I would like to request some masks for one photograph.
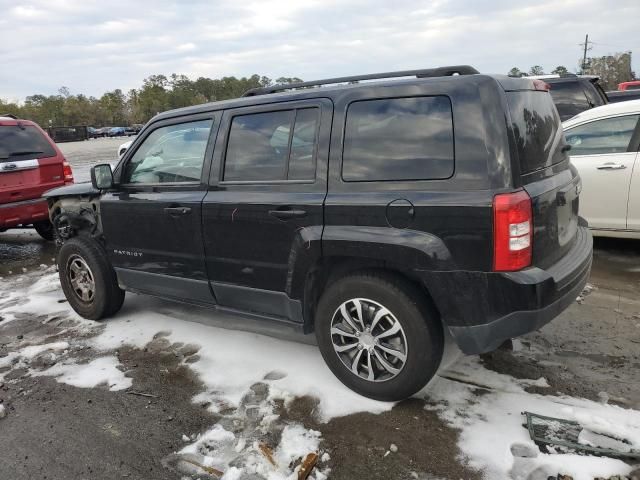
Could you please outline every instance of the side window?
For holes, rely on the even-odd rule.
[[[153,131],[143,142],[125,166],[122,183],[127,184],[187,183],[200,182],[205,153],[213,121],[209,119],[161,127]]]
[[[569,155],[588,155],[618,153],[626,152],[638,121],[639,115],[624,116],[604,119],[591,122],[565,131],[565,135],[568,142],[572,147]]]
[[[342,177],[346,181],[425,180],[450,178],[454,171],[454,146],[452,110],[449,98],[444,96],[434,96],[357,101],[348,106],[343,153]]]
[[[302,109],[278,111],[234,116],[232,120],[228,140],[223,178],[226,181],[271,181],[294,180],[313,180],[315,176],[315,163],[319,117],[319,108],[306,108]]]

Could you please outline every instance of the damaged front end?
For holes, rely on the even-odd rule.
[[[96,189],[89,183],[83,183],[57,188],[46,192],[43,196],[47,199],[50,219],[54,227],[56,242],[59,246],[70,238],[80,235],[99,239],[102,235],[102,228],[100,218],[100,191]]]

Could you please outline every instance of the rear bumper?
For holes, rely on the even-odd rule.
[[[0,229],[12,228],[21,225],[32,224],[32,223],[49,219],[48,207],[47,200],[40,198],[36,198],[12,203],[0,204]]]
[[[492,272],[453,272],[425,273],[424,280],[446,324],[461,350],[467,354],[478,354],[494,350],[506,340],[536,330],[552,320],[573,303],[584,287],[589,277],[592,263],[592,237],[588,227],[579,226],[575,245],[560,261],[545,270],[535,267],[517,272],[502,273]]]

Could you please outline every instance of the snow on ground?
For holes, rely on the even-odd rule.
[[[106,356],[97,358],[85,364],[68,363],[66,362],[58,363],[44,371],[32,372],[32,376],[54,376],[58,382],[63,383],[81,388],[91,388],[101,385],[106,385],[112,391],[123,390],[132,387],[132,379],[125,376],[125,373],[118,369],[119,363],[118,359],[113,355]]]
[[[536,458],[514,458],[510,448],[515,444],[529,446],[534,453],[538,450],[523,427],[525,411],[577,421],[587,430],[596,430],[624,437],[631,444],[637,446],[640,439],[640,412],[572,397],[534,394],[527,393],[524,388],[532,382],[522,381],[485,369],[476,357],[465,357],[448,371],[442,374],[448,378],[437,378],[426,396],[430,403],[426,408],[436,410],[449,424],[461,430],[459,446],[471,466],[484,471],[486,479],[527,479],[533,471],[538,469],[546,473],[538,478],[561,474],[572,476],[576,480],[592,480],[597,477],[609,478],[614,475],[626,475],[632,470],[626,463],[614,459],[568,454],[550,454],[538,453]],[[475,385],[449,380],[455,378]]]
[[[205,384],[205,391],[193,399],[198,402],[209,402],[214,413],[222,413],[231,406],[236,409],[230,422],[240,421],[244,426],[238,430],[218,424],[207,432],[188,439],[192,442],[179,452],[179,459],[223,471],[225,480],[232,480],[246,474],[256,474],[271,480],[283,480],[293,475],[292,462],[320,448],[320,434],[299,424],[281,422],[275,412],[275,399],[286,401],[306,395],[318,398],[317,416],[321,421],[362,411],[378,413],[391,409],[393,405],[363,398],[344,387],[325,366],[317,347],[256,334],[192,322],[196,317],[187,306],[177,310],[145,308],[136,295],[128,295],[126,308],[115,318],[101,324],[80,319],[66,303],[57,303],[62,297],[56,272],[50,269],[29,287],[28,280],[19,276],[17,281],[0,280],[0,308],[5,321],[18,321],[23,314],[72,317],[79,332],[93,332],[93,336],[75,338],[70,342],[90,347],[101,355],[87,363],[76,363],[70,358],[64,358],[48,369],[32,371],[33,375],[54,375],[58,381],[85,388],[103,384],[114,390],[131,388],[131,379],[125,376],[113,351],[126,345],[142,348],[159,337],[200,348],[188,364]],[[435,380],[426,391],[427,408],[436,410],[443,419],[460,431],[459,448],[470,466],[483,471],[487,479],[527,479],[532,472],[570,475],[579,480],[629,474],[630,466],[618,460],[567,454],[543,454],[533,445],[523,424],[522,411],[579,421],[586,431],[580,438],[586,443],[600,442],[604,435],[614,434],[636,448],[640,445],[640,412],[569,397],[526,393],[526,386],[549,387],[545,379],[520,380],[485,369],[476,357],[465,357]],[[25,365],[40,355],[59,355],[71,347],[66,341],[39,345],[29,345],[0,359],[0,366]],[[270,446],[270,459],[260,441],[266,431],[278,431],[277,443]],[[513,457],[513,445],[535,452],[532,458]],[[316,469],[314,479],[323,479],[328,472]]]

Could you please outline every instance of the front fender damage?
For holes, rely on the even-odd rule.
[[[70,238],[80,235],[98,238],[102,237],[102,227],[100,217],[100,199],[99,195],[79,195],[77,196],[49,197],[48,199],[50,219],[54,227],[58,244],[60,245]]]

